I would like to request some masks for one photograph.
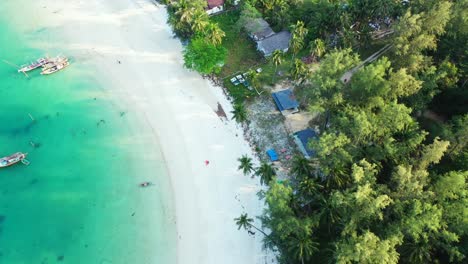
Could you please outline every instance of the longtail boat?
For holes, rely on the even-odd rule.
[[[19,162],[25,161],[26,156],[27,154],[19,152],[18,152],[9,156],[1,158],[0,161],[0,168],[5,167],[7,167],[15,164]]]
[[[50,61],[48,58],[40,58],[34,62],[31,62],[30,64],[22,66],[19,70],[18,68],[18,72],[24,72],[22,73],[28,72],[35,69],[40,67],[46,64]]]
[[[48,75],[59,71],[65,68],[71,64],[67,61],[69,60],[64,60],[66,61],[56,62],[51,65],[48,65],[46,68],[45,66],[41,72],[42,75]]]
[[[58,64],[62,64],[66,62],[68,62],[68,58],[64,57],[58,57],[51,59],[46,63],[43,65],[42,66],[43,69],[41,70],[44,71],[46,69],[52,68]]]

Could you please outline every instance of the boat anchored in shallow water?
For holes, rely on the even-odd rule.
[[[59,71],[65,68],[70,65],[70,64],[66,58],[62,60],[49,63],[45,66],[41,72],[41,75],[48,75]]]
[[[6,157],[0,158],[0,168],[5,167],[7,167],[15,164],[19,162],[21,162],[24,164],[28,165],[29,163],[30,162],[25,159],[27,154],[25,153],[18,152]]]
[[[46,64],[50,62],[50,59],[46,58],[40,58],[34,62],[31,62],[30,64],[22,66],[18,69],[18,73],[19,72],[25,73],[40,67],[45,65]]]

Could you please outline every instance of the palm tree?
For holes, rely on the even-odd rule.
[[[180,21],[186,23],[190,24],[193,18],[195,10],[190,4],[191,3],[187,0],[181,0],[173,4],[173,8],[176,10],[175,13],[179,18]]]
[[[340,222],[340,221],[342,217],[342,210],[341,212],[342,205],[339,205],[334,198],[335,197],[325,197],[321,196],[320,199],[320,211],[319,213],[320,221],[326,225],[328,229],[329,234],[330,233],[332,227],[336,228],[336,223]]]
[[[209,23],[209,21],[207,13],[202,10],[196,10],[194,14],[193,20],[191,25],[191,29],[196,33],[198,32],[202,33],[206,31],[205,30]]]
[[[312,43],[311,41],[311,49],[310,51],[312,55],[318,58],[322,57],[325,52],[326,49],[325,44],[322,40],[318,38],[319,39],[315,39]]]
[[[291,41],[291,46],[293,50],[293,59],[296,54],[304,47],[304,43],[305,37],[308,33],[308,29],[305,27],[304,22],[300,21],[297,21],[296,25],[292,26],[293,30]]]
[[[308,260],[314,253],[318,251],[318,243],[312,240],[311,236],[306,232],[306,233],[302,233],[296,238],[290,241],[289,246],[289,250],[293,252],[297,259],[301,260],[302,264],[305,264],[304,260]]]
[[[308,178],[312,175],[313,171],[313,168],[309,161],[305,157],[299,156],[295,156],[292,161],[292,166],[291,171],[297,176],[303,178]]]
[[[237,121],[237,122],[241,123],[247,120],[247,112],[243,104],[239,103],[235,103],[233,107],[233,111],[230,112],[233,114],[232,120],[233,119]]]
[[[293,35],[290,41],[290,45],[292,49],[293,54],[292,59],[293,61],[295,58],[295,57],[299,51],[303,48],[304,44],[303,40],[299,38],[298,37]]]
[[[240,165],[238,166],[238,170],[242,170],[243,174],[246,175],[253,171],[254,170],[253,166],[252,159],[246,155],[243,155],[242,157],[237,160],[240,162]]]
[[[255,174],[260,177],[260,183],[266,185],[268,185],[275,175],[276,174],[274,169],[270,164],[266,163],[262,163],[261,166],[256,169]]]
[[[247,76],[249,77],[250,83],[255,89],[260,88],[259,75],[259,73],[252,69],[247,72]]]
[[[293,67],[291,69],[291,74],[294,80],[299,81],[297,82],[302,83],[307,76],[308,75],[308,71],[307,67],[301,60],[297,59],[295,59]]]
[[[277,69],[278,65],[282,64],[282,60],[283,52],[280,50],[275,50],[272,55],[272,61],[275,66],[275,77],[277,74]]]
[[[325,184],[327,188],[343,188],[349,183],[350,179],[349,173],[350,172],[345,169],[335,168],[325,177]]]
[[[241,214],[241,216],[234,219],[238,228],[239,231],[242,227],[243,228],[248,231],[251,228],[253,228],[260,232],[265,236],[268,237],[268,235],[262,230],[253,225],[252,222],[255,221],[251,218],[249,218],[247,213],[243,214]]]
[[[261,3],[267,11],[271,11],[275,6],[275,1],[267,0],[260,0]]]
[[[407,243],[403,245],[402,254],[404,256],[412,263],[420,264],[425,263],[429,263],[432,258],[431,246],[429,241],[427,241],[422,240],[416,242],[412,241]]]
[[[311,204],[309,203],[317,204],[318,201],[323,187],[319,182],[320,181],[316,178],[302,178],[301,180],[300,178],[298,183],[297,188],[299,195],[302,200],[303,207],[304,206]]]
[[[295,27],[294,25],[294,30],[293,34],[300,38],[300,39],[304,39],[307,34],[308,34],[308,30],[305,26],[304,22],[300,21],[297,21]]]
[[[207,40],[207,41],[216,46],[221,44],[222,42],[223,37],[225,37],[225,32],[222,30],[221,29],[217,23],[210,23],[206,26],[205,31],[205,36]]]

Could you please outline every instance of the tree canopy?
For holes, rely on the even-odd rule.
[[[226,56],[227,51],[224,47],[220,46],[216,46],[212,44],[207,42],[202,38],[196,38],[191,40],[191,41],[184,51],[184,64],[188,69],[192,69],[197,71],[203,74],[208,74],[216,72],[220,70]]]

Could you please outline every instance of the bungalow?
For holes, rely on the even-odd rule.
[[[208,15],[212,15],[220,12],[224,10],[224,0],[207,0],[207,3],[206,12]]]
[[[249,35],[257,44],[257,49],[264,54],[265,57],[269,56],[276,50],[280,50],[284,52],[288,52],[291,37],[291,33],[287,31],[282,31],[278,33],[275,33],[268,23],[262,18],[256,18],[252,19],[245,24],[244,27]]]
[[[275,33],[269,25],[264,19],[260,18],[255,18],[257,19],[252,19],[246,23],[244,27],[251,38],[256,42],[262,40],[271,36],[275,34]]]
[[[280,32],[275,34],[269,37],[257,42],[257,49],[264,54],[264,56],[268,57],[268,56],[272,55],[275,50],[280,50],[284,52],[287,52],[289,48],[289,45],[291,37],[291,33],[287,31],[282,31]]]
[[[293,114],[299,112],[298,108],[299,104],[294,95],[290,89],[286,89],[278,92],[272,93],[272,96],[279,111],[285,116],[291,114]]]
[[[294,140],[298,146],[299,150],[303,153],[304,157],[308,159],[315,156],[316,154],[315,150],[314,150],[309,147],[309,141],[318,139],[317,133],[313,130],[309,128],[307,128],[307,129],[299,131],[293,134]]]

